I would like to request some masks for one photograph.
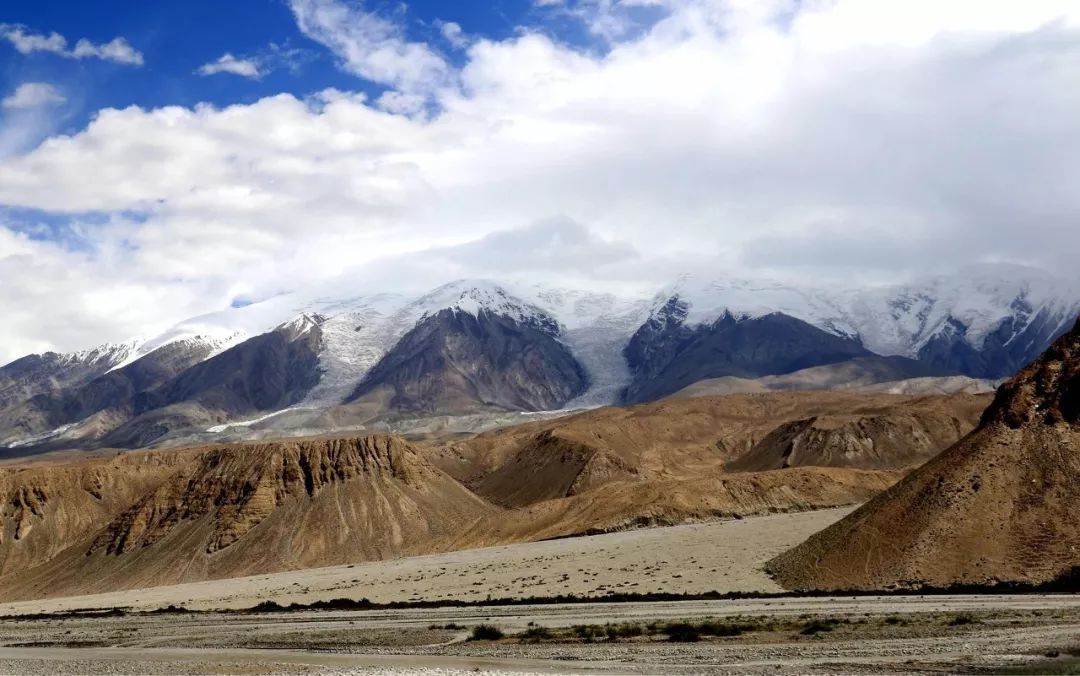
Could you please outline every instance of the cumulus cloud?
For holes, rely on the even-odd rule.
[[[122,64],[141,66],[144,62],[143,54],[130,45],[124,37],[117,37],[108,42],[98,44],[84,38],[77,41],[74,48],[69,50],[67,39],[55,31],[47,34],[39,34],[31,32],[24,26],[8,24],[0,24],[0,37],[8,40],[17,51],[25,55],[37,52],[46,52],[73,59],[95,58]]]
[[[364,289],[389,288],[409,277],[522,275],[578,285],[661,283],[687,268],[730,274],[771,274],[795,279],[896,277],[988,260],[1012,260],[1070,273],[1080,242],[1080,97],[1073,93],[1080,66],[1080,11],[1073,2],[990,3],[847,0],[828,2],[665,0],[659,19],[601,52],[575,49],[533,28],[503,40],[477,38],[465,49],[460,68],[452,68],[433,47],[409,41],[401,22],[334,0],[292,0],[299,26],[335,53],[347,70],[390,89],[379,97],[332,90],[307,99],[283,93],[244,106],[103,110],[80,132],[50,139],[29,153],[0,160],[0,205],[64,213],[80,224],[80,250],[23,237],[0,217],[14,254],[0,250],[3,312],[15,312],[20,293],[32,294],[37,307],[57,308],[56,317],[0,330],[8,345],[82,347],[97,339],[122,339],[137,329],[220,308],[239,289],[254,298],[356,269],[383,271]],[[99,288],[133,300],[113,323],[83,290]]]
[[[226,53],[216,60],[203,65],[196,71],[201,75],[205,76],[226,73],[254,79],[259,79],[264,75],[257,60],[253,58],[238,58],[230,53]]]
[[[28,82],[18,86],[14,92],[0,101],[0,107],[7,109],[26,109],[35,108],[47,105],[59,105],[67,100],[52,84],[36,82]]]

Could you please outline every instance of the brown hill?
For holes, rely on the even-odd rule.
[[[829,415],[809,417],[782,424],[765,436],[747,453],[728,465],[730,471],[762,471],[800,466],[824,466],[866,469],[884,469],[919,465],[959,440],[973,428],[981,411],[981,398],[947,398],[951,406],[942,406],[942,397],[912,399],[890,410],[859,415]]]
[[[386,436],[345,439],[308,439],[129,453],[114,457],[0,466],[0,600],[66,595],[279,571],[694,520],[847,505],[865,501],[899,479],[912,454],[933,451],[913,435],[909,448],[899,438],[891,448],[878,438],[871,472],[845,467],[794,467],[777,471],[730,473],[725,466],[770,437],[776,429],[807,418],[859,421],[908,417],[926,429],[940,423],[942,431],[935,443],[945,444],[949,419],[959,434],[973,426],[982,397],[913,397],[821,392],[787,392],[658,402],[630,408],[610,408],[503,429],[464,439],[418,443]],[[820,449],[804,457],[826,458],[830,453]],[[832,459],[842,466],[847,457],[840,453]]]
[[[666,400],[636,406],[598,409],[571,416],[487,432],[468,439],[430,444],[432,461],[493,503],[513,507],[582,494],[610,482],[685,480],[725,473],[730,462],[740,471],[777,469],[793,465],[822,465],[889,470],[915,465],[947,447],[975,427],[989,397],[970,395],[928,396],[871,395],[822,391],[818,392],[778,392]],[[771,455],[764,450],[791,427],[807,422],[834,428],[830,434],[807,435],[796,461],[785,463],[779,453]]]
[[[1040,358],[1000,388],[976,431],[844,520],[770,562],[769,569],[783,585],[793,589],[874,589],[962,584],[1044,583],[1075,571],[1080,564],[1080,519],[1076,516],[1080,497],[1080,327],[1079,323]]]
[[[864,471],[847,469],[807,467],[778,471],[726,475],[717,471],[693,478],[609,482],[589,491],[562,498],[541,501],[481,520],[447,545],[451,548],[519,542],[676,524],[718,518],[735,518],[751,515],[809,510],[861,503],[892,485],[904,475],[902,471]]]
[[[354,439],[309,440],[196,449],[190,451],[137,454],[118,474],[124,482],[130,466],[156,465],[169,456],[180,459],[174,470],[117,514],[102,508],[82,521],[82,531],[65,526],[63,515],[83,507],[82,484],[104,470],[96,463],[80,463],[71,470],[72,480],[39,489],[22,482],[18,494],[45,494],[46,502],[28,517],[5,513],[5,532],[22,517],[30,522],[30,535],[42,534],[33,552],[13,543],[21,568],[6,567],[0,586],[5,598],[92,592],[251,574],[390,557],[426,551],[430,544],[496,510],[425,460],[406,442],[389,436]]]

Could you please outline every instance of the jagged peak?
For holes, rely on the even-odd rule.
[[[291,342],[305,335],[311,331],[321,326],[327,321],[328,317],[319,313],[309,312],[303,312],[290,320],[281,324],[273,329],[277,332],[280,332],[286,335]]]
[[[484,312],[509,318],[521,324],[545,327],[558,334],[559,323],[544,310],[517,297],[495,282],[488,280],[462,279],[440,286],[412,303],[406,308],[406,313],[414,317],[417,322],[446,310],[465,313],[477,317]]]
[[[1080,424],[1080,319],[1072,329],[1060,338],[1039,358],[999,388],[993,402],[983,415],[982,426],[1001,423],[1013,428],[1018,428],[1032,423],[1052,425],[1062,423],[1073,425]]]

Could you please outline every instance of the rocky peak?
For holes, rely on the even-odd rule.
[[[1080,424],[1080,320],[1072,330],[1061,337],[1038,359],[1020,372],[999,389],[992,404],[983,415],[983,426],[1001,422],[1012,428],[1018,428],[1030,423],[1055,425],[1061,423],[1072,425]]]

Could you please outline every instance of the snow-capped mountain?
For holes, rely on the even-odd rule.
[[[125,436],[111,443],[150,443],[158,433],[174,436],[186,429],[223,431],[242,423],[271,418],[282,426],[302,417],[314,432],[348,419],[362,422],[405,401],[435,411],[447,401],[464,410],[470,406],[530,410],[539,406],[572,408],[660,398],[705,377],[774,375],[859,358],[891,357],[888,370],[913,376],[961,374],[986,378],[1006,377],[1039,353],[1080,315],[1080,285],[1023,267],[982,266],[898,286],[840,289],[736,278],[679,278],[652,298],[483,280],[458,280],[419,294],[392,293],[329,283],[183,321],[154,338],[67,355],[35,355],[0,368],[0,444],[41,439],[103,438],[122,428]],[[363,392],[364,411],[319,416],[357,398]],[[378,399],[373,392],[396,392],[391,399]]]
[[[956,360],[964,361],[962,352],[996,353],[985,365],[954,363],[956,373],[999,378],[1011,374],[1071,326],[1080,312],[1080,282],[1056,278],[1034,269],[1010,265],[983,265],[962,269],[953,275],[933,277],[908,284],[851,290],[791,286],[769,281],[684,279],[661,291],[653,301],[650,317],[660,317],[674,298],[686,314],[680,322],[688,326],[710,324],[728,313],[737,319],[752,319],[779,312],[837,336],[856,339],[866,348],[877,355],[929,359],[944,352],[957,352]],[[949,367],[949,359],[943,359],[942,367]]]

